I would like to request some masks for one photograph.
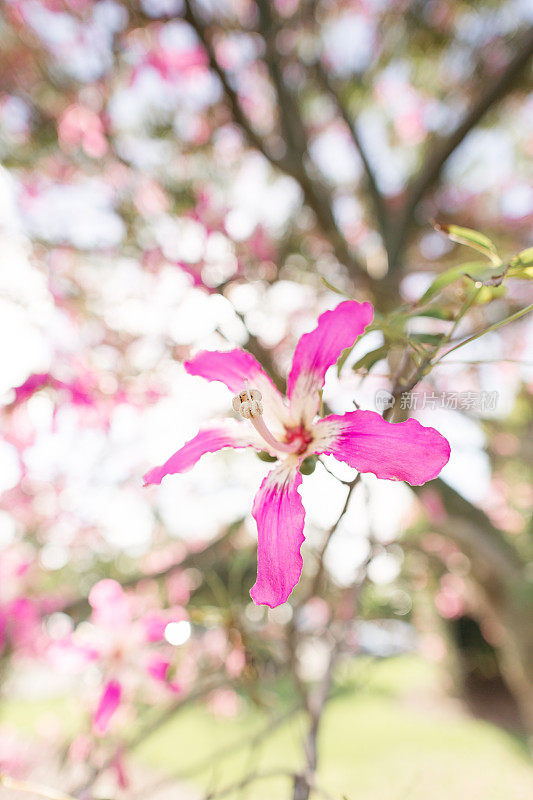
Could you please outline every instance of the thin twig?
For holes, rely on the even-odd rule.
[[[347,484],[343,481],[344,484],[348,486],[348,490],[343,507],[335,523],[331,526],[326,535],[319,554],[318,568],[315,574],[311,589],[309,593],[309,597],[315,596],[319,590],[324,571],[324,560],[328,547],[342,520],[347,512],[352,495],[361,478],[361,473],[358,473],[354,479]]]
[[[237,740],[216,750],[204,759],[183,770],[167,775],[143,791],[143,796],[166,785],[170,782],[181,779],[188,779],[203,772],[227,756],[238,752],[243,748],[252,748],[269,737],[281,726],[296,714],[302,708],[299,703],[294,705],[287,711],[268,721],[265,726],[252,736],[248,734]]]
[[[474,334],[466,338],[458,344],[453,347],[440,356],[433,364],[437,364],[451,353],[464,346],[482,337],[487,333],[492,332],[506,325],[519,319],[532,311],[533,311],[533,304],[531,304],[526,307],[505,318]]]
[[[265,780],[278,777],[285,777],[291,779],[294,777],[294,773],[285,769],[274,769],[267,771],[250,773],[242,779],[214,792],[209,792],[204,795],[204,800],[217,800],[242,789],[259,780]]]
[[[323,460],[323,459],[319,457],[318,460],[326,472],[328,473],[340,483],[345,486],[350,487],[352,482],[340,478],[331,471]]]
[[[124,748],[131,752],[141,745],[145,740],[192,703],[219,688],[232,685],[233,682],[228,679],[216,676],[185,697],[177,701],[160,713],[155,719],[140,730],[138,734],[131,738],[128,742],[124,743]],[[111,767],[115,759],[115,752],[98,767],[92,767],[88,778],[75,790],[73,794],[81,794],[91,789],[102,773]]]

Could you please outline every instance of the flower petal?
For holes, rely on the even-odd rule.
[[[305,512],[298,489],[303,479],[297,468],[297,460],[292,458],[293,465],[282,464],[271,471],[263,481],[254,501],[252,513],[256,521],[258,530],[258,561],[257,580],[249,593],[256,604],[264,604],[273,608],[285,602],[299,579],[303,564],[300,549],[304,539],[303,532],[305,517]]]
[[[122,691],[121,684],[115,680],[111,680],[106,685],[100,699],[99,704],[93,719],[93,729],[99,735],[104,735],[108,729],[111,719],[115,713],[120,703]]]
[[[319,317],[317,327],[300,338],[294,354],[291,370],[288,379],[288,388],[287,395],[290,400],[293,414],[301,415],[304,422],[311,423],[318,410],[319,402],[318,392],[323,386],[327,369],[337,361],[343,350],[351,346],[373,319],[373,309],[370,303],[359,303],[355,301],[346,301],[339,304],[335,309],[325,312]]]
[[[189,374],[202,377],[210,381],[215,380],[223,382],[235,395],[244,389],[244,378],[249,381],[250,388],[258,388],[262,394],[265,413],[272,416],[282,422],[287,419],[288,410],[283,401],[283,397],[267,374],[254,356],[244,350],[238,348],[230,351],[202,351],[184,364],[186,370]]]
[[[355,411],[341,415],[331,415],[318,422],[315,427],[317,451],[332,455],[362,472],[370,472],[383,479],[407,481],[410,485],[419,485],[436,478],[449,459],[450,446],[447,440],[433,428],[423,426],[413,418],[401,423],[389,423],[374,411]]]
[[[144,477],[144,485],[159,484],[166,475],[186,472],[192,468],[205,453],[214,452],[227,447],[240,448],[252,446],[259,450],[268,450],[267,444],[261,445],[254,437],[254,432],[237,422],[228,421],[211,427],[202,429],[197,435],[176,452],[162,465],[151,469]]]

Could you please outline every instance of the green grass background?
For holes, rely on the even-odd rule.
[[[348,667],[340,681],[341,694],[330,703],[324,717],[319,740],[320,765],[318,782],[335,798],[357,800],[533,800],[533,771],[524,742],[490,723],[474,720],[461,711],[460,705],[446,698],[440,688],[438,670],[417,657],[404,656],[380,662],[358,661]],[[202,709],[191,709],[166,725],[139,748],[137,755],[145,763],[165,771],[186,771],[217,750],[254,734],[265,724],[265,718],[257,712],[249,711],[232,720],[215,719]],[[191,781],[204,787],[220,788],[239,780],[251,769],[266,771],[278,768],[294,769],[301,766],[304,726],[302,717],[291,720],[274,732],[261,747],[251,750],[245,746],[218,764],[215,760]],[[227,794],[229,800],[272,800],[290,797],[287,780],[279,778],[253,784],[244,792]]]
[[[533,768],[524,741],[494,725],[470,718],[457,701],[449,700],[441,690],[439,670],[413,655],[373,662],[361,658],[343,667],[338,680],[338,693],[325,712],[319,738],[320,765],[318,782],[336,800],[513,800],[533,800]],[[137,748],[132,758],[155,785],[161,777],[188,773],[179,781],[186,797],[200,789],[220,789],[239,781],[250,771],[293,770],[302,766],[302,741],[305,731],[303,716],[293,716],[256,747],[249,747],[255,733],[263,729],[270,715],[245,706],[235,719],[216,718],[202,706],[189,707],[156,731]],[[9,723],[28,733],[39,729],[54,707],[57,713],[58,701],[42,703],[13,700],[0,704],[0,722]],[[288,778],[272,778],[224,795],[229,800],[285,800],[291,797]],[[62,702],[61,716],[67,729],[79,723],[79,713],[70,700]],[[281,685],[275,693],[287,708],[295,701],[289,686]],[[181,800],[181,791],[170,783],[164,797]],[[217,760],[216,753],[229,747],[231,754]]]

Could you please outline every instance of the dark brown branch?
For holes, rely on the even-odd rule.
[[[533,26],[524,36],[515,55],[497,78],[490,82],[485,90],[472,105],[462,121],[451,134],[434,145],[434,149],[419,173],[412,181],[408,189],[405,204],[397,228],[391,254],[391,269],[400,267],[401,255],[406,243],[416,207],[438,180],[447,161],[470,132],[481,120],[490,109],[504,98],[511,91],[533,55]]]
[[[388,216],[383,197],[379,189],[374,172],[363,144],[346,105],[328,73],[321,62],[317,61],[313,66],[313,70],[320,85],[334,102],[350,134],[353,143],[360,157],[366,176],[369,193],[373,203],[381,235],[385,245],[388,237]]]
[[[191,0],[186,0],[184,17],[194,30],[207,54],[210,67],[220,81],[234,121],[244,134],[249,144],[260,152],[273,166],[293,178],[300,186],[306,202],[315,214],[317,222],[323,233],[329,241],[338,260],[346,266],[353,278],[366,287],[371,284],[368,274],[354,256],[336,223],[332,210],[332,198],[326,187],[316,179],[310,177],[305,167],[307,157],[307,136],[299,115],[297,102],[286,86],[282,76],[277,55],[267,35],[265,39],[267,65],[278,96],[283,132],[288,151],[285,157],[277,157],[271,152],[265,141],[253,127],[243,109],[237,92],[231,84],[225,71],[218,61],[213,45],[204,25],[195,10]],[[262,19],[270,19],[270,10],[263,2]]]
[[[366,271],[351,252],[346,241],[335,220],[332,210],[332,197],[322,183],[319,190],[316,181],[311,180],[302,164],[302,169],[290,174],[297,180],[303,191],[305,199],[316,215],[317,221],[322,231],[330,243],[338,261],[346,267],[355,283],[361,288],[367,288],[373,283]]]
[[[236,91],[231,85],[225,72],[219,63],[213,46],[205,28],[200,19],[197,15],[190,0],[185,0],[185,11],[184,18],[194,30],[208,57],[210,68],[217,76],[220,81],[230,108],[234,122],[241,128],[251,146],[260,151],[269,162],[275,166],[283,169],[282,162],[271,154],[264,141],[254,129],[243,110],[240,100]]]
[[[504,98],[513,87],[516,81],[527,65],[533,54],[533,27],[525,36],[515,56],[496,80],[492,82],[471,108],[463,120],[457,127],[434,151],[410,190],[409,204],[412,211],[420,200],[437,181],[444,165],[448,159],[469,133],[481,120],[491,107]]]
[[[493,525],[487,515],[479,508],[466,499],[439,477],[434,482],[435,487],[439,493],[450,519],[442,528],[443,533],[457,542],[461,548],[468,550],[467,554],[483,560],[504,582],[518,580],[523,574],[523,567],[512,545],[507,542],[498,528]],[[424,495],[424,486],[419,487],[412,487],[417,495]]]
[[[269,0],[256,0],[256,4],[259,14],[259,32],[265,42],[265,60],[277,97],[281,126],[286,146],[292,160],[298,163],[302,163],[307,153],[307,133],[299,111],[297,100],[285,82],[279,55],[275,42],[277,28]]]
[[[273,86],[277,96],[281,127],[288,154],[283,161],[285,171],[299,183],[307,203],[314,212],[320,227],[329,240],[339,261],[346,266],[354,280],[363,281],[366,287],[371,283],[367,272],[351,252],[345,239],[337,224],[332,211],[333,199],[331,193],[324,183],[314,176],[312,178],[307,168],[310,161],[308,150],[308,138],[306,129],[300,114],[298,100],[285,82],[275,41],[277,30],[276,21],[272,13],[272,6],[269,0],[256,0],[259,16],[260,33],[265,43],[265,60]]]
[[[339,653],[339,647],[336,643],[332,648],[327,667],[323,677],[314,694],[309,696],[308,709],[310,724],[305,743],[306,767],[304,773],[295,776],[293,788],[293,800],[308,800],[315,783],[315,777],[318,764],[318,734],[325,707],[329,698],[334,669],[336,665]]]

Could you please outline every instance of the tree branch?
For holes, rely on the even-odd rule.
[[[395,234],[391,255],[391,269],[398,268],[401,254],[405,246],[412,223],[415,209],[418,204],[438,180],[445,165],[449,158],[470,132],[481,120],[490,109],[507,95],[527,66],[533,54],[533,26],[525,34],[515,55],[497,78],[491,82],[469,109],[464,118],[451,134],[434,145],[434,149],[416,177],[412,180],[407,192],[407,196]]]
[[[477,558],[481,557],[502,580],[513,581],[521,578],[523,574],[523,568],[520,560],[511,544],[508,543],[482,510],[467,500],[439,477],[433,482],[443,502],[450,519],[442,528],[443,532],[450,538],[455,540],[462,547],[466,547],[470,553]],[[413,489],[418,496],[424,493],[424,486],[414,486]]]
[[[332,211],[333,199],[330,192],[323,182],[311,177],[305,165],[310,161],[308,150],[308,141],[307,132],[299,111],[298,101],[285,82],[275,41],[277,29],[269,0],[255,0],[259,15],[260,33],[265,43],[265,60],[277,97],[282,131],[287,149],[287,155],[283,161],[283,169],[299,183],[306,201],[314,212],[320,227],[329,240],[339,261],[346,266],[354,280],[364,281],[365,286],[369,286],[371,282],[367,272],[350,250],[346,241],[336,222]]]
[[[194,10],[191,0],[185,0],[185,9],[184,18],[194,30],[208,57],[210,68],[217,76],[222,86],[235,123],[241,128],[251,146],[258,150],[273,165],[283,169],[282,162],[271,154],[264,141],[252,126],[243,109],[236,90],[232,87],[224,70],[219,63],[213,46],[204,26]]]
[[[315,786],[315,777],[318,764],[318,734],[325,707],[329,698],[334,669],[339,655],[339,646],[336,642],[332,648],[325,673],[313,696],[309,696],[308,709],[310,724],[305,743],[306,767],[304,773],[295,775],[293,789],[293,800],[308,800],[311,791]]]
[[[281,158],[272,153],[264,140],[254,129],[244,111],[237,92],[232,86],[225,71],[218,61],[213,45],[201,20],[195,11],[191,0],[185,0],[185,11],[184,18],[194,30],[207,54],[210,67],[220,81],[235,124],[241,129],[250,145],[257,150],[275,167],[291,177],[299,184],[306,202],[315,214],[318,224],[324,235],[328,239],[339,262],[345,265],[353,278],[368,287],[371,282],[367,272],[354,256],[336,222],[332,210],[332,198],[327,188],[309,175],[305,167],[307,157],[307,139],[305,129],[299,115],[297,103],[286,86],[279,65],[279,59],[270,35],[271,27],[270,7],[262,0],[258,2],[265,41],[267,66],[279,100],[280,117],[288,154]]]
[[[388,236],[388,216],[383,197],[379,189],[374,172],[363,144],[355,126],[355,122],[351,117],[348,109],[334,83],[321,62],[317,61],[313,66],[314,73],[320,85],[334,102],[350,134],[353,143],[360,156],[366,176],[370,195],[373,203],[381,235],[386,246]]]

